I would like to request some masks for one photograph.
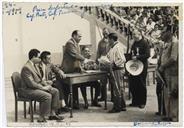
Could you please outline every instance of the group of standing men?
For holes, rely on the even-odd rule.
[[[89,62],[89,58],[87,58],[83,55],[81,53],[79,45],[82,35],[79,30],[73,31],[71,39],[66,43],[64,53],[63,60],[60,68],[56,67],[51,63],[50,52],[46,51],[42,52],[41,56],[39,57],[40,50],[34,49],[30,50],[29,55],[29,59],[22,69],[21,75],[23,82],[20,92],[21,96],[35,100],[41,103],[40,106],[40,114],[38,122],[46,122],[45,116],[49,113],[50,114],[49,119],[53,120],[62,120],[63,117],[56,115],[56,110],[60,108],[65,108],[70,105],[68,102],[69,86],[62,82],[62,79],[65,78],[67,73],[81,72],[85,71],[82,65]],[[84,99],[85,104],[84,107],[88,109],[88,104],[87,99],[85,85],[93,85],[95,88],[95,97],[92,105],[99,107],[102,106],[97,102],[105,100],[105,89],[104,85],[108,83],[112,86],[113,100],[113,108],[108,112],[113,113],[122,111],[126,111],[125,92],[123,82],[123,77],[125,73],[125,65],[126,59],[124,54],[126,50],[122,43],[118,42],[118,37],[116,33],[109,33],[108,29],[104,27],[103,32],[103,39],[99,42],[97,52],[97,59],[93,62],[103,67],[104,70],[108,71],[108,78],[103,81],[97,81],[84,83],[80,88]],[[130,89],[132,96],[132,102],[129,106],[137,106],[142,109],[146,104],[147,91],[146,88],[146,80],[148,64],[147,59],[149,58],[150,54],[148,42],[145,41],[139,31],[135,30],[133,36],[135,41],[133,44],[131,49],[132,57],[131,59],[137,59],[141,61],[144,65],[143,71],[140,75],[136,76],[129,76]],[[74,108],[78,109],[79,107],[77,103],[78,93],[77,88],[73,87]],[[106,56],[110,60],[100,65],[98,61],[102,56]],[[173,82],[172,79],[177,80],[175,77],[166,77],[166,81],[169,80],[168,87]],[[161,71],[165,70],[171,62],[168,64],[164,64],[158,69]],[[55,82],[52,78],[52,72],[54,72],[57,80]],[[170,55],[173,57],[172,62],[176,59],[174,55]],[[162,61],[167,58],[161,57]],[[100,94],[101,94],[101,98],[97,99]],[[175,73],[170,71],[170,74]]]

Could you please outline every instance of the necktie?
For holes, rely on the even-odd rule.
[[[39,65],[40,74],[41,72],[41,76],[43,79],[43,73],[44,75],[42,67],[40,66]]]

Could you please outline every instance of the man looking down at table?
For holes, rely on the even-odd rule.
[[[98,102],[98,97],[100,94],[100,83],[97,81],[91,81],[93,82],[89,82],[81,84],[81,92],[85,102],[86,103],[88,104],[86,91],[86,86],[91,86],[95,88],[95,96],[93,101],[92,102],[92,106],[101,107],[100,103],[99,105]],[[98,65],[96,64],[94,60],[91,59],[91,55],[90,50],[88,47],[84,46],[82,50],[82,54],[86,59],[86,61],[82,63],[82,68],[87,71],[88,70],[96,70],[98,69]]]
[[[65,74],[69,73],[82,72],[81,63],[81,62],[85,61],[85,58],[81,55],[80,50],[79,43],[82,37],[82,35],[80,31],[78,30],[74,30],[71,36],[72,36],[67,43],[66,43],[64,52],[63,59],[61,67]],[[78,98],[78,90],[77,86],[73,86],[73,108],[75,109],[79,109]],[[65,101],[67,102],[68,101],[67,97],[68,99],[69,90],[69,86],[63,83],[64,87],[65,97],[66,97]],[[88,106],[87,103],[86,106]]]
[[[116,113],[122,111],[126,111],[126,107],[125,100],[124,95],[125,97],[125,90],[124,90],[122,78],[125,72],[124,66],[125,60],[126,62],[124,54],[126,50],[124,46],[119,42],[118,41],[118,37],[116,33],[110,33],[108,36],[108,37],[110,48],[109,53],[108,51],[107,56],[102,56],[99,60],[100,63],[104,65],[103,67],[106,67],[106,70],[109,71],[110,75],[109,81],[112,86],[113,86],[113,90],[112,92],[114,96],[113,99],[113,108],[108,112],[111,113]]]

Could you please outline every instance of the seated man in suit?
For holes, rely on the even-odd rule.
[[[101,106],[98,102],[98,97],[100,94],[100,83],[98,81],[95,81],[91,82],[83,83],[81,86],[81,92],[84,99],[85,104],[89,105],[88,104],[86,90],[86,86],[93,86],[95,89],[95,96],[93,101],[92,102],[92,106],[101,107]],[[91,53],[89,48],[85,46],[82,49],[82,54],[86,60],[86,61],[82,63],[82,68],[85,70],[97,70],[98,68],[98,66],[95,61],[91,59]],[[89,106],[85,106],[86,108]]]
[[[63,112],[61,111],[67,112],[69,111],[64,100],[63,88],[62,85],[59,80],[55,80],[53,76],[57,76],[61,79],[65,78],[66,76],[62,70],[58,67],[51,63],[51,53],[48,51],[43,51],[40,56],[41,60],[41,64],[40,62],[39,66],[42,77],[42,80],[44,80],[49,83],[54,87],[58,89],[60,94],[60,104],[61,108],[58,111],[58,113]]]
[[[41,60],[40,61],[39,55],[40,51],[36,49],[31,49],[29,52],[29,59],[25,65],[23,67],[21,72],[22,82],[23,82],[19,91],[21,96],[27,98],[40,102],[40,112],[38,122],[46,122],[45,116],[50,113],[49,120],[61,120],[65,118],[57,116],[55,112],[59,107],[59,91],[55,88],[52,87],[50,83],[43,80],[42,79],[38,66]]]

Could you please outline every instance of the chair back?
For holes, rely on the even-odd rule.
[[[20,73],[16,72],[14,72],[11,77],[13,87],[15,98],[16,100],[18,97],[18,92],[19,86],[20,88],[22,83],[21,82],[21,77]]]

